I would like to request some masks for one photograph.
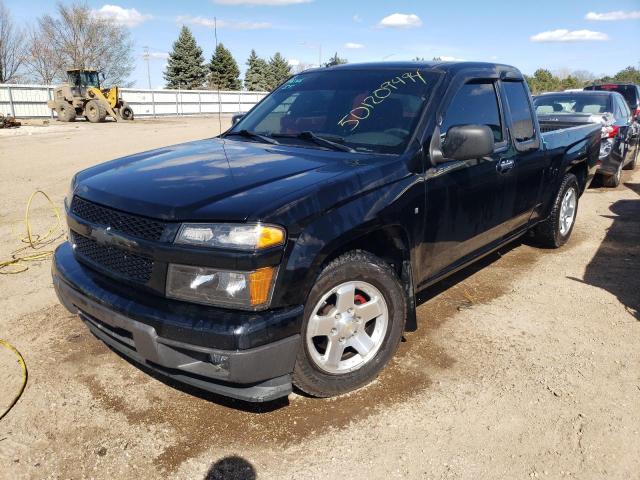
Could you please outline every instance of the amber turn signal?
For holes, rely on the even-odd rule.
[[[250,302],[252,306],[257,306],[265,303],[269,300],[275,268],[273,267],[265,267],[252,272],[249,274],[250,280],[249,284],[250,286]]]
[[[259,226],[259,234],[256,247],[258,249],[262,249],[283,244],[284,242],[284,231],[280,228],[268,226]]]

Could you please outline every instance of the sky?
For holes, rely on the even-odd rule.
[[[640,65],[640,0],[617,0],[613,2],[582,0],[493,1],[459,0],[455,2],[424,0],[367,1],[363,0],[191,0],[171,1],[149,0],[90,0],[86,3],[99,15],[110,16],[130,29],[135,48],[136,68],[131,77],[136,87],[146,88],[148,84],[146,67],[143,56],[144,46],[150,50],[151,87],[158,88],[164,85],[163,72],[167,57],[182,25],[189,25],[208,62],[215,46],[213,20],[217,20],[218,39],[232,52],[243,74],[246,60],[252,48],[262,57],[268,58],[278,51],[293,65],[318,63],[320,54],[324,62],[335,53],[351,62],[411,60],[416,57],[485,61],[511,64],[530,75],[540,66],[554,71],[587,70],[599,75],[612,74],[629,65]],[[55,2],[43,0],[4,0],[18,24],[34,24],[38,15],[55,11]]]

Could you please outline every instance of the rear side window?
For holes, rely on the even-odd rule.
[[[441,127],[441,134],[445,134],[449,128],[453,126],[471,124],[486,125],[490,127],[493,132],[495,142],[502,142],[504,139],[498,101],[494,84],[492,83],[468,83],[462,86],[455,95],[447,109]]]
[[[613,112],[614,116],[617,120],[621,120],[623,117],[622,109],[620,105],[620,102],[617,96],[613,96]]]
[[[620,105],[622,115],[625,120],[626,120],[630,117],[631,113],[629,108],[623,98],[618,98],[618,101]]]
[[[527,93],[522,82],[503,82],[503,87],[510,110],[513,127],[512,133],[516,141],[523,142],[533,139],[535,134],[531,109]]]

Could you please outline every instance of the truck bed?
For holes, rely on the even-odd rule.
[[[595,141],[599,140],[602,129],[602,125],[598,123],[592,123],[569,127],[565,127],[557,122],[551,122],[553,126],[560,127],[552,130],[545,128],[551,126],[546,122],[540,122],[541,132],[541,136],[546,149],[551,153],[567,151],[578,144],[583,143],[588,146],[588,140]]]

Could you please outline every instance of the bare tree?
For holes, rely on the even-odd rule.
[[[24,58],[24,40],[21,32],[15,25],[9,11],[4,4],[2,0],[0,0],[0,83],[6,83],[16,80],[19,70],[22,65]]]
[[[115,23],[113,19],[96,16],[86,4],[77,2],[67,5],[58,2],[56,16],[46,14],[38,19],[37,31],[31,37],[29,63],[32,73],[43,81],[58,78],[69,68],[97,69],[105,75],[105,84],[131,85],[127,80],[134,67],[133,46],[128,29]]]
[[[60,70],[59,59],[54,47],[46,41],[41,33],[39,28],[35,27],[30,30],[27,35],[27,44],[25,60],[26,68],[30,75],[32,81],[46,85],[54,84],[54,80],[62,80],[64,72]]]

